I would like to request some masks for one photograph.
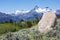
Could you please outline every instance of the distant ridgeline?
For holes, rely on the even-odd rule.
[[[26,13],[17,13],[18,15],[9,14],[7,13],[8,14],[0,12],[0,23],[3,22],[12,22],[10,21],[14,22],[25,21],[30,20],[41,19],[42,15],[44,14],[43,11],[46,11],[48,9],[49,12],[49,8],[48,7],[44,9],[42,9],[36,6],[35,8]],[[56,11],[56,15],[59,19],[60,17],[60,10],[56,10],[55,13]]]
[[[24,14],[15,15],[13,16],[9,14],[1,13],[0,11],[0,22],[7,22],[11,21],[15,22],[24,21],[37,19],[42,17],[42,13],[36,13],[36,12]]]

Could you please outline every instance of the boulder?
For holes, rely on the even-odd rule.
[[[56,21],[56,16],[55,12],[51,11],[47,12],[46,11],[43,15],[42,19],[40,20],[38,24],[38,28],[41,33],[46,33],[53,29],[52,27],[53,27]]]

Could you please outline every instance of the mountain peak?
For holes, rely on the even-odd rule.
[[[38,9],[39,7],[36,5],[34,9]]]
[[[30,11],[34,11],[39,8],[37,5]]]

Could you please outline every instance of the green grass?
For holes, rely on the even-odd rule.
[[[19,29],[19,27],[14,25],[10,23],[2,23],[4,24],[0,24],[0,35],[5,34],[3,33],[12,32],[20,30]]]
[[[27,21],[17,22],[11,22],[13,23],[8,22],[0,23],[0,35],[10,32],[14,32],[25,28],[29,28],[37,24],[39,22],[36,20],[31,20]]]

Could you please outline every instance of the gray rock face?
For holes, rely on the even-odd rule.
[[[54,12],[50,11],[51,12],[45,12],[41,20],[39,21],[38,26],[40,32],[42,33],[46,33],[50,31],[51,29],[52,31],[52,25],[53,27],[56,20],[56,16]]]

